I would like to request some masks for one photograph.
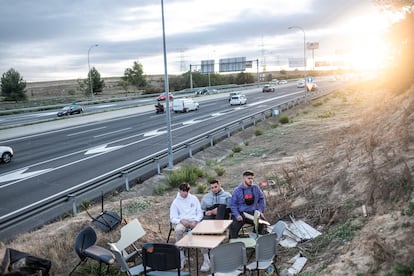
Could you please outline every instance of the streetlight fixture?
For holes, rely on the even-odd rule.
[[[305,97],[306,95],[307,90],[306,79],[307,72],[306,70],[307,66],[306,61],[306,35],[305,31],[302,27],[298,26],[291,26],[287,28],[289,29],[293,29],[295,28],[301,30],[303,33],[303,50],[304,68],[304,72],[305,90]]]
[[[98,44],[93,44],[95,45],[90,46],[88,50],[88,67],[89,71],[88,72],[89,78],[90,90],[92,99],[92,101],[94,97],[93,92],[93,86],[91,73],[90,64],[90,52],[93,47],[98,47]]]

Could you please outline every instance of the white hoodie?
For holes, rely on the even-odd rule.
[[[180,220],[184,219],[190,221],[195,221],[199,222],[203,218],[203,214],[200,203],[197,197],[189,193],[186,198],[181,197],[180,193],[178,192],[176,197],[172,203],[170,210],[170,219],[171,223],[176,224],[180,223]]]

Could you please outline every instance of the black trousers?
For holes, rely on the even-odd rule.
[[[243,213],[241,213],[241,215],[243,218],[243,220],[241,221],[237,221],[236,217],[233,217],[233,220],[231,225],[230,226],[230,239],[233,239],[238,238],[239,232],[241,228],[242,228],[244,224],[249,224],[254,225],[254,222],[251,220],[244,217]],[[259,224],[258,228],[259,234],[262,233],[263,233],[264,227],[264,225],[263,224]],[[254,211],[250,214],[253,215]]]

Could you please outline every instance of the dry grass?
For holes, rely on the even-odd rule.
[[[414,218],[403,214],[413,200],[414,140],[414,98],[412,90],[399,94],[369,86],[353,86],[334,93],[326,100],[318,100],[318,104],[294,107],[283,114],[290,117],[292,122],[274,127],[273,118],[260,123],[256,128],[251,128],[196,154],[193,159],[184,161],[197,164],[212,175],[216,166],[224,167],[225,173],[219,178],[229,192],[240,180],[241,172],[246,169],[254,170],[258,181],[272,179],[277,183],[272,189],[265,189],[267,205],[265,216],[272,222],[282,219],[287,220],[290,215],[301,218],[324,233],[321,237],[290,250],[281,249],[279,265],[284,268],[290,265],[286,262],[300,249],[309,259],[304,270],[312,275],[389,275],[399,266],[409,267],[414,251]],[[66,275],[78,261],[73,249],[73,240],[79,230],[90,223],[88,216],[80,215],[75,218],[65,220],[21,236],[9,244],[1,244],[1,253],[6,246],[51,259],[53,263],[52,275]],[[152,188],[165,181],[163,176],[157,176],[135,187],[129,192],[120,194],[126,205],[136,206],[145,198],[147,207],[128,214],[128,218],[137,217],[143,225],[147,233],[140,243],[148,241],[165,241],[169,229],[168,208],[175,195],[175,190],[161,196],[151,196]],[[106,246],[106,242],[118,240],[118,230],[107,234],[98,233],[100,245]],[[106,208],[117,208],[118,197],[114,197],[114,203]],[[364,218],[361,205],[366,205],[368,216]],[[230,150],[237,145],[242,151],[235,153]],[[261,135],[254,134],[257,127],[262,131]],[[89,274],[80,268],[84,276]]]

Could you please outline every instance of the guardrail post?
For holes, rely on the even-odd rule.
[[[124,177],[125,175],[125,187],[126,191],[129,191],[129,181],[128,172],[126,171],[121,171],[121,173]]]
[[[244,125],[243,121],[240,122],[241,128],[243,131],[244,129]]]
[[[227,133],[227,137],[230,138],[231,134],[230,130],[227,126],[225,129]]]
[[[213,147],[214,146],[214,142],[213,135],[209,135],[210,141],[210,146]]]
[[[160,175],[161,174],[161,170],[159,158],[154,158],[154,160],[156,163],[157,170],[157,174]]]
[[[68,198],[71,199],[72,197],[72,206],[73,216],[76,216],[77,215],[77,211],[76,196],[73,194],[68,194]]]
[[[255,116],[252,117],[253,121],[253,125],[255,126],[256,124],[256,120]]]
[[[189,155],[190,158],[192,158],[192,147],[190,143],[188,143],[187,142],[186,147],[188,147]]]

